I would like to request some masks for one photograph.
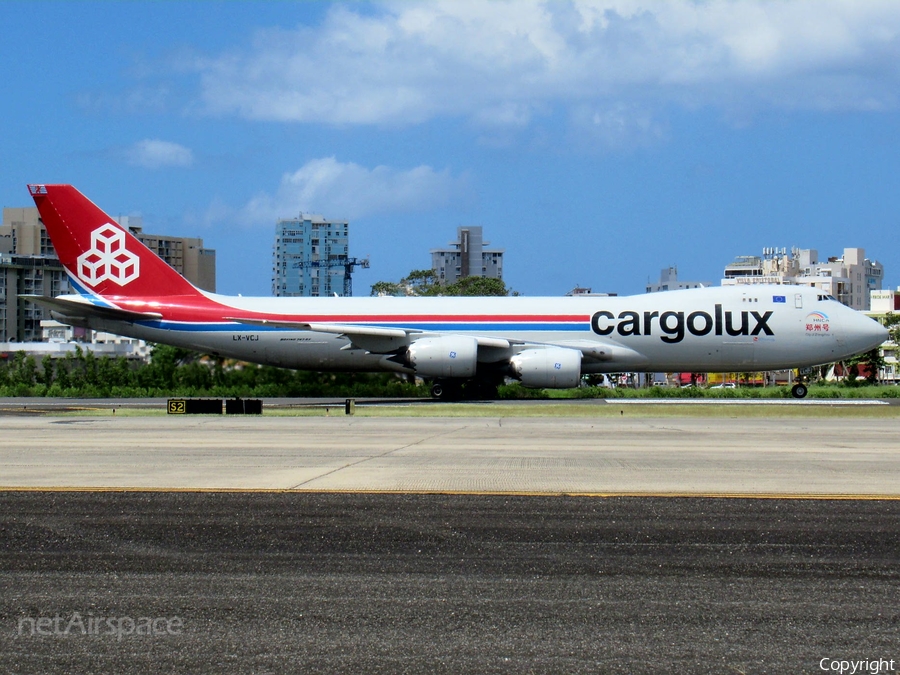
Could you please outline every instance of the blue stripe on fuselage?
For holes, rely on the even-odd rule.
[[[543,322],[525,323],[437,323],[405,324],[401,322],[395,323],[368,323],[360,322],[352,325],[362,327],[394,328],[433,332],[524,331],[569,331],[573,332],[589,330],[588,323],[547,323]],[[284,331],[300,331],[304,329],[273,326],[259,326],[237,323],[194,323],[152,320],[135,322],[141,326],[154,329],[196,332],[217,332],[226,331],[257,332]]]

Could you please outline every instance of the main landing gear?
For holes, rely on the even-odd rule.
[[[792,397],[797,399],[801,399],[805,398],[808,392],[808,386],[804,383],[797,383],[792,387],[791,392]]]
[[[448,380],[436,380],[432,383],[431,390],[431,394],[433,399],[446,401],[457,400],[461,400],[463,391],[462,383]]]
[[[487,379],[464,380],[450,379],[439,379],[432,382],[431,394],[434,399],[445,401],[472,400],[486,400],[495,399],[497,395],[497,384]]]

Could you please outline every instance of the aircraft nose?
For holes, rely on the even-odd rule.
[[[847,341],[859,353],[869,351],[881,345],[889,339],[889,332],[884,326],[860,312],[855,312],[851,322],[847,322]]]

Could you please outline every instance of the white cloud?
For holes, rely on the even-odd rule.
[[[193,153],[190,149],[176,143],[154,139],[146,139],[136,143],[125,151],[125,157],[129,164],[151,169],[174,166],[179,167],[191,166],[193,162]]]
[[[570,117],[572,132],[575,136],[573,142],[592,140],[605,147],[616,149],[622,149],[649,144],[660,140],[666,136],[665,126],[652,115],[649,111],[622,103],[622,104],[604,106],[597,109],[587,105],[574,106]]]
[[[331,157],[310,160],[296,172],[284,174],[275,194],[263,193],[255,196],[240,212],[236,219],[245,224],[269,226],[278,219],[290,217],[302,212],[323,214],[327,217],[355,219],[367,216],[409,212],[419,212],[445,207],[455,199],[468,200],[471,194],[466,177],[452,177],[448,170],[438,171],[424,165],[403,171],[384,166],[369,169],[354,163],[342,163]]]
[[[671,105],[716,106],[726,110],[768,107],[826,110],[895,109],[900,101],[900,4],[893,0],[734,0],[730,2],[696,2],[689,0],[585,0],[581,2],[502,0],[492,1],[431,0],[420,3],[402,1],[377,8],[334,5],[321,25],[259,31],[248,47],[193,63],[201,78],[201,99],[207,112],[238,115],[251,119],[342,124],[415,124],[440,116],[465,117],[478,126],[522,128],[561,105],[576,119],[589,107],[599,120],[614,119],[621,110]]]

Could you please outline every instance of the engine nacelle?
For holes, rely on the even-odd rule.
[[[517,354],[510,359],[512,375],[521,382],[523,386],[531,388],[572,388],[578,386],[581,378],[581,365],[582,355],[579,350],[553,347],[542,349],[527,349]]]
[[[415,369],[416,374],[423,377],[459,378],[474,377],[477,365],[478,343],[474,337],[460,336],[445,336],[447,337],[420,338],[411,343],[406,352],[407,365]]]

